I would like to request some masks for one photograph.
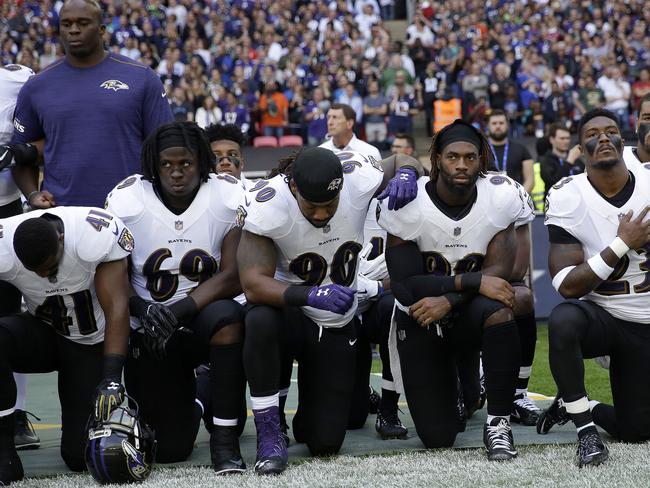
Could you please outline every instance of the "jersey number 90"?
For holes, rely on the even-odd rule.
[[[353,241],[348,241],[340,246],[334,254],[330,268],[330,278],[333,283],[345,286],[350,286],[353,282],[356,275],[358,256],[362,248],[361,244]],[[304,285],[308,285],[315,286],[320,285],[327,275],[328,268],[328,264],[322,256],[316,253],[309,252],[300,255],[291,261],[289,268],[292,273],[304,280]]]

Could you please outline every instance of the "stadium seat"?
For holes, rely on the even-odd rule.
[[[278,147],[278,141],[276,137],[272,136],[257,136],[253,141],[253,145],[255,148],[272,147]]]
[[[284,135],[279,140],[279,147],[303,147],[303,141],[301,137],[297,135]]]

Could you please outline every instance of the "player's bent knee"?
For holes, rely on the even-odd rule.
[[[514,319],[514,314],[512,309],[507,307],[503,307],[488,316],[484,323],[485,328],[498,325],[515,320]]]
[[[189,457],[193,450],[194,442],[188,443],[171,442],[167,443],[158,443],[156,451],[156,457],[155,461],[158,463],[172,463],[185,461]]]
[[[554,308],[549,317],[548,324],[549,342],[552,347],[565,347],[580,339],[580,332],[586,325],[587,317],[583,311],[575,304],[565,302],[558,305]]]
[[[515,294],[514,307],[513,309],[515,317],[519,317],[525,315],[533,313],[534,309],[533,295],[531,290],[526,286],[515,286],[514,288]]]
[[[210,345],[224,345],[241,343],[243,341],[244,333],[244,326],[242,322],[238,322],[223,326],[214,334],[210,340]]]
[[[69,469],[74,472],[81,472],[87,470],[83,454],[83,452],[76,452],[72,453],[68,450],[62,447],[61,450],[61,456],[64,462]]]
[[[311,455],[319,457],[332,456],[338,454],[342,445],[342,442],[337,444],[331,444],[315,442],[309,442],[308,440],[307,445]]]
[[[275,325],[277,314],[275,310],[270,307],[259,306],[253,308],[247,312],[245,322],[245,335],[247,343],[255,343],[261,345],[278,342],[279,330]]]

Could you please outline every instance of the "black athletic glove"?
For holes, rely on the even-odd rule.
[[[14,160],[16,165],[27,166],[35,166],[37,163],[38,155],[38,151],[36,147],[30,144],[5,144],[0,146],[0,170],[8,167]]]
[[[110,354],[105,356],[104,361],[104,378],[99,384],[96,389],[95,398],[94,417],[96,421],[107,421],[114,409],[123,403],[125,395],[125,389],[121,382],[122,368],[124,361],[124,357],[116,354]]]
[[[166,356],[166,345],[168,341],[179,326],[179,322],[173,312],[167,306],[157,303],[152,303],[148,305],[145,313],[139,317],[144,331],[144,344],[147,349],[155,358],[160,360]]]

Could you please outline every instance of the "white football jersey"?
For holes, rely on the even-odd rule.
[[[226,235],[235,225],[237,207],[241,199],[243,190],[237,179],[229,175],[212,175],[207,182],[203,183],[188,209],[180,215],[175,214],[167,208],[157,196],[151,183],[138,175],[133,175],[120,182],[109,194],[106,201],[106,207],[122,219],[129,227],[138,243],[131,257],[131,283],[136,293],[145,300],[158,302],[169,305],[185,297],[197,286],[219,271],[222,243]],[[131,323],[133,328],[139,328],[139,320],[132,316]]]
[[[261,180],[246,192],[245,201],[246,216],[243,230],[273,239],[277,252],[277,259],[275,279],[286,283],[298,285],[324,285],[334,283],[356,289],[358,257],[363,245],[364,223],[370,200],[383,180],[383,172],[378,162],[373,158],[367,158],[357,153],[347,152],[337,154],[342,161],[344,180],[337,212],[325,227],[317,228],[304,218],[283,174],[268,180]],[[306,306],[302,308],[305,314],[317,324],[324,327],[341,327],[350,322],[357,308],[356,295],[355,303],[345,315],[338,314]]]
[[[477,271],[481,269],[489,243],[495,235],[517,221],[520,217],[522,210],[522,203],[519,191],[510,178],[501,175],[491,174],[486,177],[477,179],[477,198],[468,214],[458,220],[451,219],[433,203],[425,188],[430,177],[421,177],[418,181],[418,194],[415,200],[397,211],[388,211],[386,199],[380,203],[379,223],[388,233],[407,241],[415,241],[426,263],[427,272],[447,276],[467,272]]]
[[[0,67],[0,144],[8,143],[11,140],[14,128],[14,124],[13,120],[15,107],[18,94],[23,85],[34,73],[31,69],[25,66],[15,64]],[[20,192],[13,180],[10,168],[6,168],[0,172],[0,206],[10,203],[20,197]]]
[[[120,219],[102,209],[90,207],[56,207],[51,209],[39,210],[0,220],[0,280],[8,281],[19,289],[23,295],[29,312],[36,317],[51,325],[57,332],[72,341],[82,344],[96,344],[104,341],[105,318],[95,292],[95,273],[97,266],[103,262],[119,260],[128,256],[134,247],[133,237]],[[41,277],[25,268],[17,258],[13,249],[13,236],[18,225],[28,219],[40,216],[46,213],[54,215],[62,219],[64,227],[64,252],[55,281]]]
[[[638,157],[636,151],[636,146],[624,146],[623,153],[623,159],[626,165],[629,169],[632,166],[637,165],[641,162]]]
[[[496,175],[504,177],[513,185],[517,188],[520,200],[520,211],[516,221],[515,222],[515,228],[525,225],[534,220],[535,216],[534,204],[531,196],[520,183],[502,173],[496,172],[488,172],[488,177]]]
[[[547,196],[546,224],[561,227],[578,240],[582,245],[585,261],[599,253],[613,241],[616,236],[620,217],[630,210],[636,215],[645,207],[650,204],[650,162],[629,167],[635,178],[635,187],[632,196],[622,207],[616,207],[604,199],[594,188],[584,174],[564,178],[553,187]],[[632,322],[650,324],[650,243],[643,248],[629,251],[619,262],[612,276],[582,298],[600,305],[615,317]]]

